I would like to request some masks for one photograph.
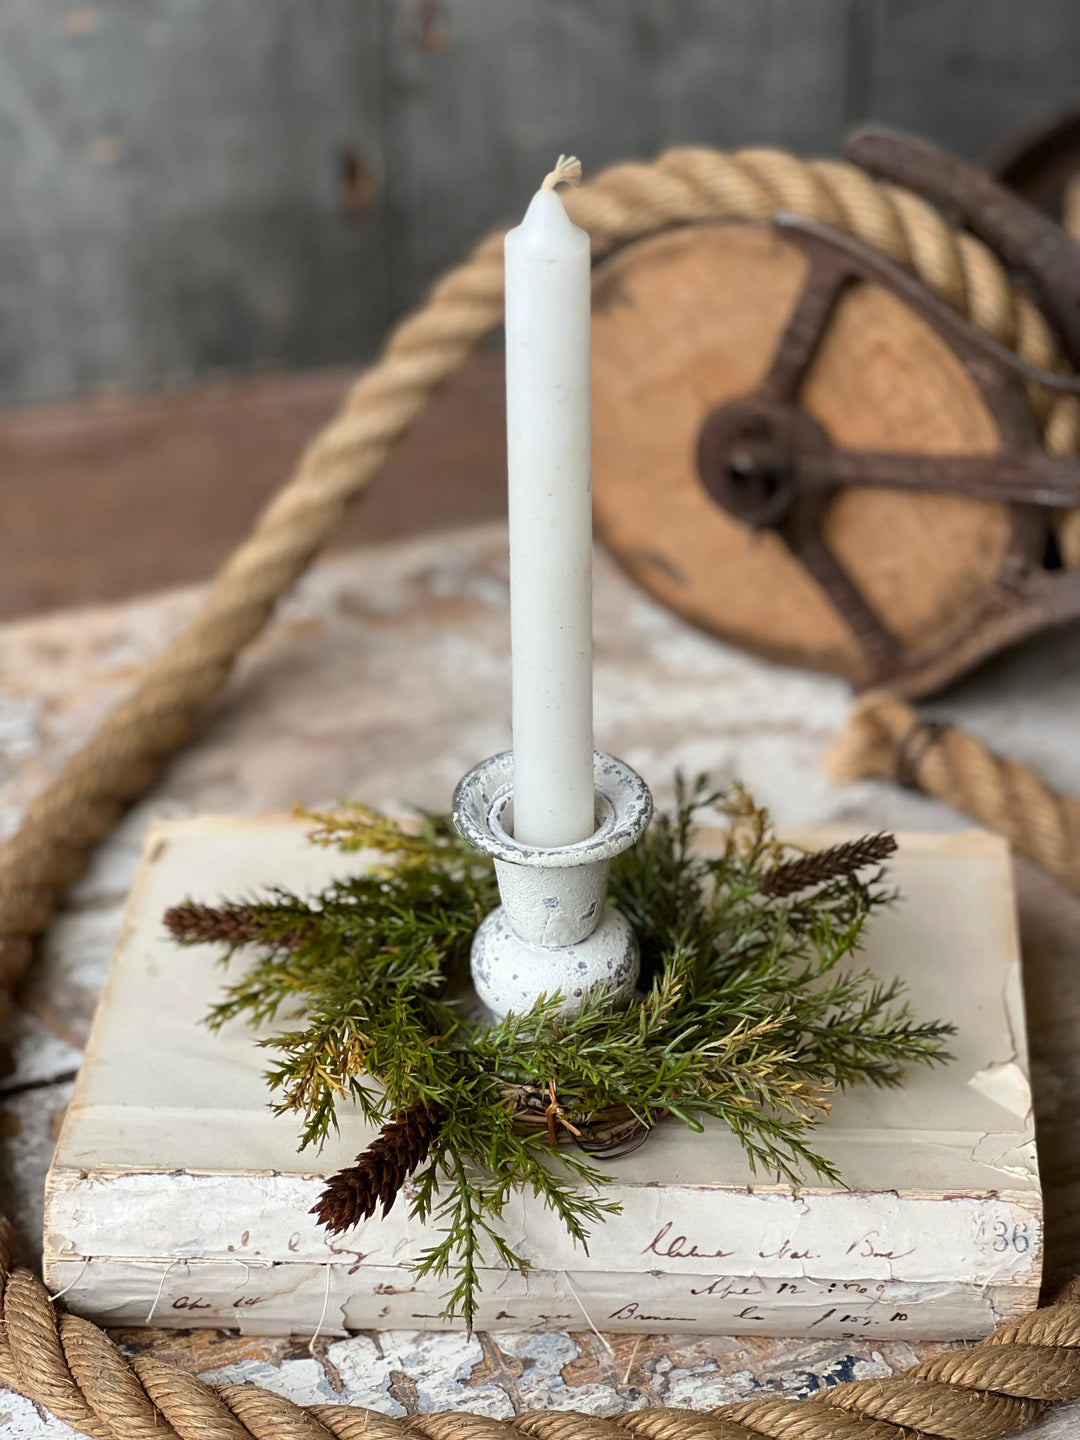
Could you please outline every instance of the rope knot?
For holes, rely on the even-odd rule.
[[[929,752],[951,728],[946,722],[917,720],[897,745],[895,755],[895,781],[905,789],[919,790],[919,768]]]

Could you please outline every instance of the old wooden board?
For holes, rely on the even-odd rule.
[[[316,17],[278,0],[240,0],[223,10],[205,0],[178,7],[161,0],[135,6],[116,0],[76,6],[67,0],[43,0],[42,4],[7,6],[0,15],[0,178],[7,201],[0,223],[6,280],[0,390],[7,403],[67,394],[108,383],[140,388],[184,382],[197,373],[260,364],[351,363],[370,352],[388,321],[386,211],[375,180],[381,166],[382,102],[378,4],[373,0],[323,0]],[[360,185],[342,186],[349,169],[369,175],[371,194],[359,205]]]
[[[590,168],[674,143],[776,143],[836,152],[845,124],[848,0],[772,0],[751,6],[695,1],[668,8],[647,0],[504,4],[502,0],[325,0],[314,11],[279,0],[196,1],[179,7],[164,0],[45,0],[5,7],[0,17],[0,174],[7,203],[0,219],[0,248],[9,280],[0,345],[0,402],[11,403],[63,395],[104,384],[154,387],[223,369],[351,363],[368,356],[386,324],[487,226],[520,210],[560,149],[579,151]]]
[[[936,137],[970,158],[979,159],[1008,132],[1030,123],[1034,118],[1077,106],[1076,54],[1080,39],[1080,11],[1071,0],[1041,0],[1037,8],[1027,11],[1008,0],[861,0],[857,7],[861,64],[852,63],[858,109],[887,123]]]
[[[408,218],[397,231],[394,273],[397,302],[409,303],[488,226],[514,214],[515,199],[528,196],[559,151],[580,155],[589,173],[623,159],[646,158],[671,144],[778,145],[818,154],[838,151],[849,116],[846,109],[849,10],[846,0],[820,0],[812,9],[798,0],[765,0],[751,6],[693,0],[668,8],[643,0],[611,0],[555,6],[536,0],[509,6],[497,0],[448,0],[428,7],[427,44],[407,6],[398,8],[386,60],[391,101],[387,179],[393,214]],[[465,94],[480,97],[476,105],[461,104]]]
[[[581,154],[589,170],[676,144],[777,145],[803,153],[837,154],[848,125],[870,116],[909,126],[974,159],[1038,110],[1075,103],[1076,6],[1069,0],[1042,0],[1036,11],[1005,0],[766,0],[688,0],[667,7],[652,0],[400,0],[325,0],[311,12],[281,0],[196,1],[180,6],[161,0],[43,0],[5,6],[0,14],[0,246],[7,278],[0,349],[0,403],[11,404],[109,385],[157,387],[226,369],[352,363],[369,354],[386,324],[487,225],[518,210],[561,148]]]
[[[5,1207],[19,1216],[26,1258],[33,1259],[54,1113],[67,1101],[71,1084],[55,1080],[77,1064],[146,828],[153,818],[212,810],[249,815],[354,794],[385,805],[409,799],[440,808],[467,765],[509,743],[505,535],[497,526],[337,557],[316,568],[241,665],[198,739],[98,855],[50,936],[0,1101],[22,1133],[6,1143]],[[620,1336],[605,1343],[588,1332],[506,1340],[394,1336],[300,1343],[128,1332],[125,1344],[157,1347],[194,1369],[232,1379],[251,1378],[302,1400],[338,1396],[399,1413],[459,1404],[501,1415],[528,1403],[610,1412],[663,1401],[705,1407],[768,1385],[802,1393],[851,1375],[888,1374],[927,1352],[911,1345]],[[824,779],[820,760],[851,704],[842,682],[755,661],[699,633],[649,600],[603,554],[597,557],[597,739],[648,775],[666,802],[674,765],[743,778],[785,823],[957,831],[969,823],[922,796],[869,782],[841,790]],[[118,606],[9,624],[0,631],[0,825],[10,831],[23,807],[190,612],[197,595],[189,590]],[[1034,1088],[1045,1182],[1048,1290],[1074,1271],[1080,1252],[1080,987],[1080,903],[1027,865],[1018,865]],[[1080,700],[1080,655],[1071,636],[1058,634],[987,667],[934,711],[968,724],[993,745],[1037,765],[1060,787],[1080,792],[1074,720]],[[43,1425],[31,1408],[3,1395],[0,1410],[20,1440],[67,1433]],[[1074,1433],[1077,1417],[1046,1421],[1045,1435]]]
[[[116,599],[208,577],[246,533],[262,505],[288,479],[304,446],[339,406],[352,375],[338,369],[208,382],[172,393],[138,397],[119,394],[0,412],[0,484],[3,488],[3,523],[0,527],[0,617]],[[497,518],[506,509],[504,380],[501,345],[489,344],[472,356],[423,413],[336,536],[336,548]]]

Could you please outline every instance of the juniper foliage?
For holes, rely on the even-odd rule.
[[[811,1175],[836,1181],[836,1167],[813,1147],[813,1134],[836,1090],[858,1082],[895,1086],[907,1064],[940,1062],[951,1026],[914,1018],[897,981],[882,981],[854,963],[869,916],[893,897],[882,874],[835,873],[808,892],[771,897],[763,883],[789,856],[763,812],[741,791],[712,793],[703,779],[679,787],[675,812],[658,816],[642,841],[613,864],[610,897],[634,924],[642,949],[644,1001],[615,1011],[596,1000],[571,1020],[559,1016],[557,994],[485,1030],[469,1020],[463,1001],[471,939],[478,923],[499,900],[491,864],[457,837],[447,818],[424,815],[406,826],[357,804],[311,815],[315,843],[380,853],[385,863],[332,884],[310,903],[282,889],[228,906],[241,935],[257,936],[255,957],[208,1016],[215,1028],[237,1018],[271,1031],[257,1041],[275,1057],[267,1076],[277,1110],[299,1116],[302,1148],[326,1139],[341,1104],[354,1103],[376,1128],[418,1105],[441,1117],[427,1154],[410,1184],[411,1213],[439,1236],[418,1260],[417,1273],[447,1278],[446,1315],[473,1320],[483,1264],[527,1268],[498,1232],[498,1220],[516,1190],[530,1190],[584,1247],[591,1227],[618,1209],[602,1196],[605,1177],[585,1151],[553,1143],[550,1126],[523,1130],[507,1100],[508,1087],[527,1086],[551,1095],[565,1137],[610,1105],[625,1104],[647,1126],[667,1115],[698,1131],[707,1116],[725,1122],[737,1137],[755,1170],[796,1183]],[[722,854],[706,855],[693,847],[695,816],[705,808],[724,811],[731,827]],[[180,929],[181,943],[199,943],[201,935]]]

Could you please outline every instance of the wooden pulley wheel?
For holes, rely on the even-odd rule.
[[[731,223],[688,226],[636,242],[596,268],[593,297],[594,508],[600,536],[633,577],[679,614],[729,641],[774,660],[845,675],[858,687],[881,682],[912,696],[931,692],[1006,643],[1050,622],[1042,587],[1051,511],[1018,501],[1016,471],[1047,462],[1019,383],[980,384],[961,344],[918,311],[919,298],[851,269],[851,253],[830,262],[825,228]],[[1021,573],[1035,586],[1039,602],[1011,602],[1009,587]],[[888,456],[874,484],[860,484],[858,465]],[[1058,611],[1080,605],[1080,589],[1056,599]],[[956,473],[938,489],[933,478],[943,465]],[[796,463],[805,489],[796,496],[791,473]],[[997,478],[980,483],[980,465]]]

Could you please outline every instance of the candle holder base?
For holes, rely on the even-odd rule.
[[[639,973],[639,952],[632,928],[620,911],[607,904],[594,931],[579,942],[561,946],[544,946],[518,936],[502,905],[487,916],[476,933],[471,952],[472,979],[478,996],[492,1016],[500,1020],[507,1013],[527,1013],[541,998],[559,993],[564,997],[557,1013],[573,1015],[580,1010],[586,995],[602,991],[606,1004],[628,1003],[634,995]]]
[[[479,995],[496,1019],[531,1008],[540,995],[562,994],[561,1014],[577,1014],[588,995],[602,988],[613,1003],[632,994],[638,975],[638,948],[628,921],[604,903],[611,860],[639,840],[652,816],[652,797],[643,779],[623,762],[598,750],[593,753],[597,830],[576,844],[550,848],[525,845],[513,837],[513,752],[507,751],[487,759],[462,778],[454,794],[453,821],[461,836],[494,860],[502,903],[480,926],[472,950],[473,980]]]

